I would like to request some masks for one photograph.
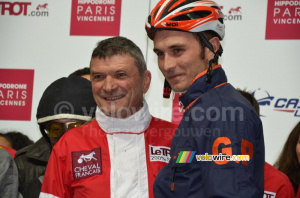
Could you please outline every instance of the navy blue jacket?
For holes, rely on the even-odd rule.
[[[182,120],[173,138],[171,148],[171,159],[168,165],[159,172],[154,184],[154,193],[156,198],[168,198],[172,197],[181,198],[203,198],[222,197],[235,198],[258,198],[263,197],[264,181],[264,140],[261,120],[254,110],[251,105],[233,86],[228,83],[224,70],[219,65],[214,68],[211,85],[205,82],[206,75],[198,76],[194,82],[183,96],[180,97],[180,100],[186,110]],[[250,161],[239,162],[233,161],[197,161],[196,155],[203,155],[206,153],[209,155],[217,155],[221,153],[231,155],[250,155]],[[176,163],[181,151],[195,151],[195,155],[192,159],[191,163]]]

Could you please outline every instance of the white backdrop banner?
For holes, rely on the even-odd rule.
[[[10,110],[1,102],[8,99],[2,94],[0,97],[0,130],[4,132],[14,130],[22,132],[35,141],[41,137],[36,120],[36,112],[39,101],[43,92],[50,83],[59,78],[68,75],[78,69],[89,66],[90,56],[97,42],[108,37],[120,35],[128,38],[135,42],[141,49],[147,61],[148,68],[152,74],[152,82],[149,90],[145,97],[149,104],[149,109],[154,116],[171,121],[172,117],[172,100],[162,99],[164,78],[158,68],[156,57],[153,51],[153,42],[147,38],[144,26],[147,15],[159,0],[71,0],[67,1],[53,0],[0,0],[0,74],[6,69],[13,69],[20,72],[24,70],[32,71],[33,90],[32,95],[31,114],[28,119],[15,119],[7,116],[13,114],[15,118],[19,118],[19,112]],[[300,65],[297,59],[300,49],[300,9],[299,0],[216,0],[225,15],[226,34],[222,44],[224,51],[220,61],[227,75],[229,82],[237,88],[246,89],[255,95],[261,106],[261,117],[264,127],[266,151],[266,161],[273,164],[278,156],[289,133],[300,119],[300,94],[299,90],[300,80]],[[9,74],[9,79],[13,82],[18,82],[19,75]],[[4,89],[0,89],[4,94]]]

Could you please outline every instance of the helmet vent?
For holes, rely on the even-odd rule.
[[[155,18],[161,6],[157,8],[153,15],[153,18]]]
[[[148,18],[148,23],[151,24],[151,15],[149,15]]]
[[[212,13],[209,11],[194,11],[196,12],[187,13],[177,16],[171,19],[170,21],[179,21],[192,20],[197,19],[204,18],[210,15]]]

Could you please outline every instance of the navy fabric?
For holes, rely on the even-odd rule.
[[[206,198],[211,197],[247,197],[256,198],[263,197],[264,181],[264,140],[261,120],[247,100],[228,83],[219,87],[215,87],[227,81],[225,73],[222,68],[214,69],[211,84],[205,82],[205,75],[197,79],[180,99],[185,108],[193,101],[197,99],[195,103],[186,111],[180,124],[173,138],[171,148],[171,159],[168,165],[159,172],[154,184],[154,193],[156,198],[166,197],[187,198],[202,197]],[[197,161],[195,156],[191,163],[176,163],[180,151],[196,151],[196,155],[212,154],[212,150],[215,140],[220,137],[231,140],[229,144],[218,144],[218,153],[222,153],[222,149],[232,150],[232,155],[241,155],[242,147],[249,153],[249,146],[245,148],[243,142],[251,142],[253,146],[253,157],[247,162],[247,166],[240,162],[231,161],[223,165],[220,165],[212,161]],[[171,191],[172,181],[174,182],[174,187]]]

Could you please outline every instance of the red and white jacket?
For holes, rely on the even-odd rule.
[[[295,198],[294,190],[292,185],[288,177],[283,173],[278,170],[274,167],[269,164],[270,163],[265,162],[264,171],[264,198]]]
[[[148,109],[147,103],[144,101],[143,108],[131,116],[125,119],[118,119],[105,116],[98,108],[96,112],[96,120],[80,127],[74,128],[66,133],[53,148],[47,167],[41,191],[40,198],[66,198],[70,197],[79,198],[87,197],[90,198],[97,197],[108,198],[129,197],[133,198],[148,197],[154,197],[153,192],[153,182],[160,169],[166,165],[170,158],[170,149],[171,141],[177,126],[169,122],[158,119],[151,116]]]

